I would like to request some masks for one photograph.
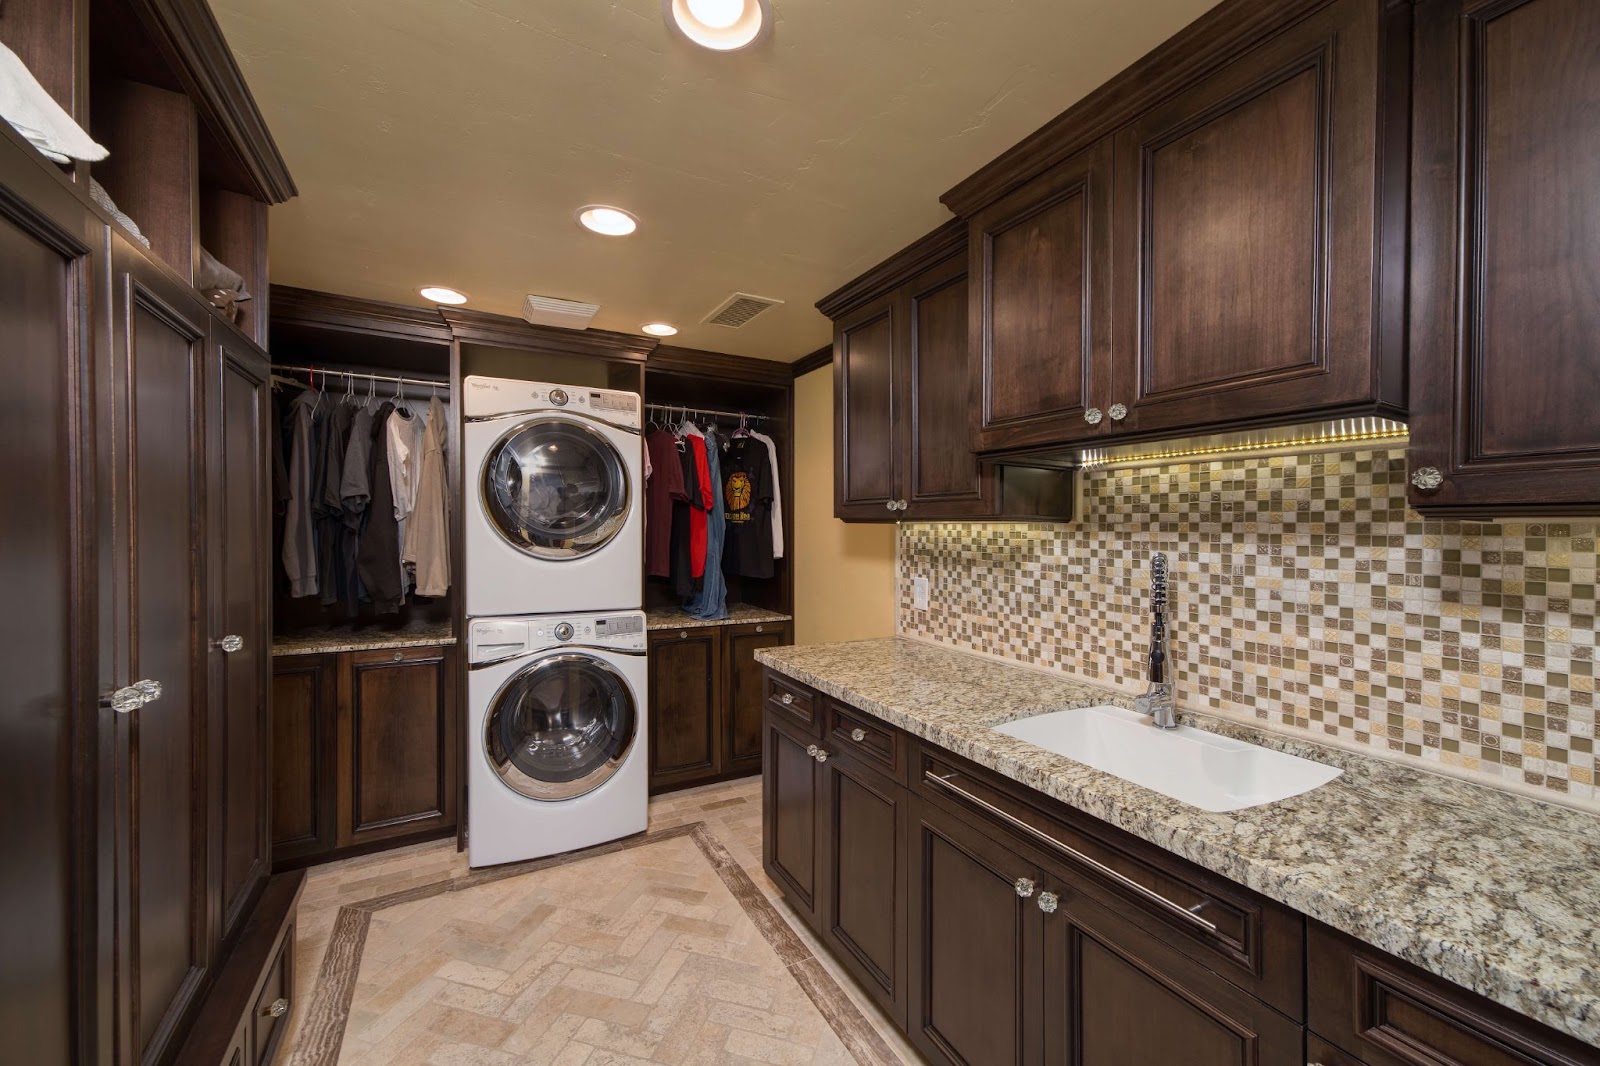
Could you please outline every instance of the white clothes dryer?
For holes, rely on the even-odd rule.
[[[646,830],[648,811],[646,622],[641,611],[473,620],[469,627],[468,728],[468,845],[470,866],[480,867],[536,858],[583,848]]]
[[[472,617],[638,609],[643,600],[643,454],[641,401],[636,393],[471,376],[463,380],[463,446],[465,494],[465,614]]]

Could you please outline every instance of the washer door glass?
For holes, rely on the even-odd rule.
[[[490,451],[482,470],[482,498],[487,515],[502,537],[519,550],[542,559],[569,559],[593,553],[613,539],[624,523],[630,503],[626,468],[619,452],[601,433],[582,421],[560,416],[531,420],[507,432]]]
[[[529,798],[548,800],[570,799],[598,788],[621,767],[638,731],[638,716],[634,698],[626,681],[612,666],[588,654],[564,653],[539,660],[515,674],[498,691],[486,717],[484,742],[491,766],[509,787]]]

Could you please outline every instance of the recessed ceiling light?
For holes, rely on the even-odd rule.
[[[596,233],[609,236],[621,236],[631,234],[638,226],[637,217],[628,212],[614,207],[602,205],[589,205],[579,209],[577,216],[580,223],[586,228]]]
[[[770,33],[772,20],[769,0],[662,0],[664,14],[668,24],[695,44],[717,51],[734,51],[747,47]]]
[[[455,305],[460,305],[468,302],[468,296],[458,291],[447,287],[437,286],[426,286],[419,290],[421,296],[425,299],[436,304]]]
[[[666,323],[656,322],[642,325],[641,330],[647,334],[660,337],[666,337],[675,335],[679,332],[676,327]]]

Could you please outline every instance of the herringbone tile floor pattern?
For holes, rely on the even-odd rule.
[[[919,1062],[891,1026],[827,959],[760,870],[760,780],[750,779],[661,797],[651,803],[650,833],[609,851],[528,870],[472,872],[448,842],[316,867],[308,877],[296,943],[297,1006],[278,1062],[298,1066],[465,1066],[742,1063],[891,1065]]]

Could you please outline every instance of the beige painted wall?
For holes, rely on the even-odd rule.
[[[895,526],[891,523],[875,524],[844,523],[833,517],[833,393],[831,368],[825,367],[798,378],[795,383],[794,532],[796,642],[801,644],[892,636],[894,630]]]

